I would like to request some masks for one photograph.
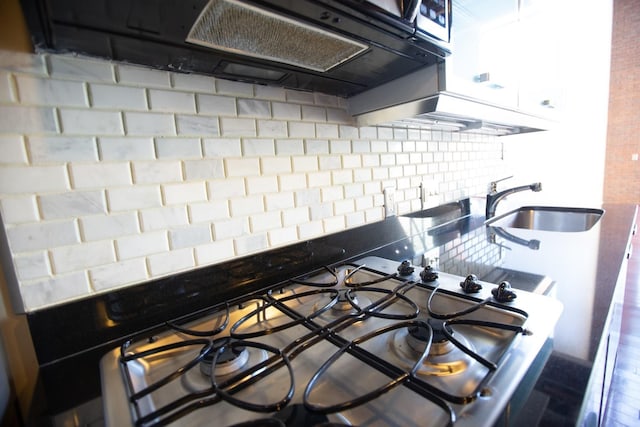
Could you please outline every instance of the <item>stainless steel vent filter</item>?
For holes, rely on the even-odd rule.
[[[191,29],[186,41],[195,44],[243,55],[280,62],[315,71],[324,72],[366,50],[367,46],[358,42],[307,24],[290,19],[262,9],[233,0],[210,0],[203,10]]]

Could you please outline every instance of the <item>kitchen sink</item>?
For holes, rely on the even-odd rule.
[[[488,226],[507,228],[515,228],[546,231],[563,232],[580,232],[587,231],[593,227],[600,219],[605,211],[601,209],[587,208],[560,207],[538,206],[524,206],[512,211],[490,219],[484,223]]]

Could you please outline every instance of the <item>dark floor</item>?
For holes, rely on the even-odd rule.
[[[640,426],[640,229],[633,238],[633,251],[629,262],[624,304],[622,314],[622,329],[614,373],[603,425],[607,427]],[[640,213],[636,222],[640,224]]]

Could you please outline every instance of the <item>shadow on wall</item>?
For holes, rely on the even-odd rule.
[[[2,426],[19,426],[23,424],[21,420],[26,420],[31,407],[38,374],[38,365],[27,322],[26,315],[18,315],[14,313],[9,303],[7,287],[3,269],[0,264],[0,421]]]

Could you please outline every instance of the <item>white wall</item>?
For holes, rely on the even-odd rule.
[[[396,187],[399,214],[419,209],[418,189],[421,181],[437,182],[439,194],[428,203],[436,204],[486,192],[487,182],[503,175],[502,144],[494,137],[452,133],[413,128],[355,127],[345,111],[343,99],[327,95],[226,81],[203,76],[180,74],[69,56],[20,54],[0,51],[0,209],[10,249],[5,262],[6,277],[19,309],[30,311],[201,266],[383,220],[383,187]]]
[[[519,195],[525,200],[568,206],[594,206],[602,203],[603,194],[610,65],[612,16],[613,6],[611,1],[586,4],[577,0],[568,0],[561,2],[555,2],[554,11],[562,16],[560,34],[555,45],[548,47],[559,51],[559,78],[563,83],[564,95],[561,105],[561,115],[556,129],[548,132],[514,136],[505,138],[505,159],[514,173],[525,182],[541,181],[543,185],[542,193]],[[539,58],[542,62],[548,58]]]

